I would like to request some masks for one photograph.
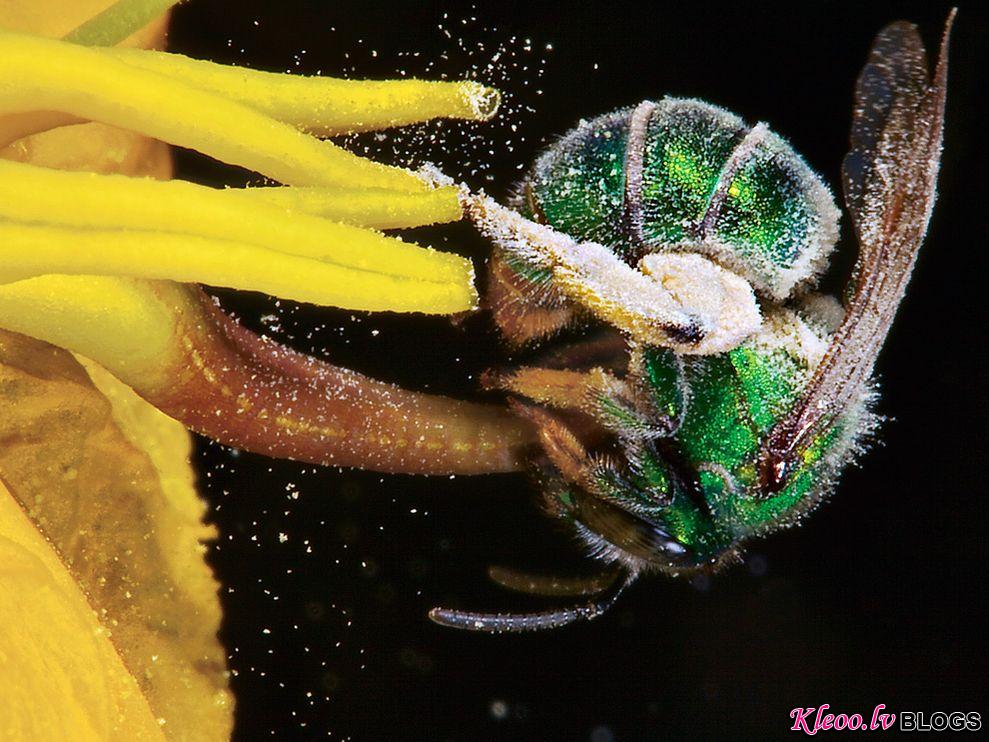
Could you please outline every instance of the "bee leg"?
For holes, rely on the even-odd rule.
[[[496,388],[529,398],[537,403],[564,410],[575,410],[585,413],[606,430],[628,439],[650,439],[672,435],[679,426],[680,420],[658,410],[650,401],[648,394],[636,383],[620,379],[601,369],[584,372],[531,367],[523,367],[504,375],[487,374],[482,380],[487,389]],[[541,418],[533,421],[540,425],[547,421]]]
[[[540,404],[561,409],[573,409],[588,412],[594,396],[600,393],[606,373],[599,368],[587,372],[524,366],[503,374],[489,372],[482,376],[481,382],[485,389],[498,389],[525,397]]]
[[[564,577],[545,575],[535,575],[500,566],[491,566],[488,570],[489,579],[506,589],[529,594],[555,597],[564,596],[586,596],[598,594],[609,587],[618,578],[618,573],[611,571],[583,577]]]
[[[569,344],[565,347],[540,355],[535,364],[508,369],[500,368],[488,370],[481,375],[480,382],[483,389],[506,391],[552,407],[563,409],[585,409],[589,391],[601,386],[603,377],[615,375],[623,376],[628,368],[628,348],[624,336],[609,329],[591,339]]]
[[[464,198],[464,209],[481,231],[496,242],[507,254],[542,271],[553,288],[601,320],[621,330],[634,340],[647,345],[667,347],[685,354],[707,354],[724,352],[736,346],[760,327],[761,317],[753,290],[745,280],[697,254],[650,253],[641,260],[638,267],[628,265],[608,247],[594,242],[579,242],[546,226],[531,221],[485,197]]]
[[[576,316],[576,306],[557,292],[549,281],[530,281],[514,270],[502,256],[495,252],[489,263],[488,289],[484,303],[492,313],[494,321],[505,341],[513,348],[519,348],[540,341],[557,333],[574,323]]]
[[[593,462],[587,450],[571,429],[556,416],[539,407],[527,406],[513,400],[509,400],[510,408],[520,416],[531,421],[536,428],[538,443],[553,466],[558,470],[565,480],[583,487],[592,487]]]
[[[592,620],[600,616],[613,606],[621,594],[636,578],[635,573],[628,573],[624,580],[616,583],[596,600],[571,607],[532,613],[490,613],[462,611],[438,607],[431,609],[428,615],[430,619],[440,625],[452,628],[489,633],[520,633],[558,628],[583,620]]]
[[[603,328],[590,337],[546,350],[539,354],[537,365],[546,368],[586,371],[595,368],[601,368],[617,374],[623,374],[628,368],[629,347],[624,335],[612,328]]]

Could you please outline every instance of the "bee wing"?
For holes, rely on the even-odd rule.
[[[947,47],[955,10],[947,18],[933,80],[929,80],[925,49],[914,25],[899,20],[879,32],[856,86],[850,150],[843,163],[844,196],[860,246],[853,277],[853,293],[844,318],[800,401],[772,430],[762,450],[762,483],[770,492],[782,488],[787,469],[811,434],[846,409],[868,380],[906,288],[932,212],[942,144],[947,68]]]

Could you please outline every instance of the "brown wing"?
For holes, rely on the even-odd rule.
[[[845,316],[804,394],[787,416],[774,427],[762,448],[761,481],[767,493],[782,489],[790,466],[812,435],[847,408],[868,380],[906,288],[932,212],[941,153],[947,70],[947,46],[955,10],[947,18],[933,80],[929,80],[925,49],[914,25],[899,20],[880,31],[857,83],[850,150],[843,163],[843,182],[846,202],[860,246],[853,278],[854,290]]]

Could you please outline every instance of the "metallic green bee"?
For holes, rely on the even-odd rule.
[[[570,523],[591,554],[608,566],[600,576],[583,581],[531,577],[499,568],[491,576],[510,588],[548,595],[591,594],[591,603],[534,614],[489,614],[434,608],[430,617],[444,625],[491,632],[544,629],[600,615],[639,574],[655,572],[677,575],[712,569],[736,559],[745,541],[796,523],[833,491],[837,477],[874,426],[872,369],[906,287],[932,211],[942,140],[949,17],[933,79],[929,80],[924,48],[914,26],[898,21],[879,33],[857,85],[851,147],[842,167],[845,200],[861,248],[845,306],[811,291],[837,240],[839,213],[827,188],[787,143],[762,124],[749,127],[734,115],[701,101],[666,98],[588,120],[546,151],[522,185],[513,211],[480,197],[468,201],[474,221],[496,244],[488,300],[503,335],[513,346],[541,345],[567,326],[582,323],[596,329],[589,340],[548,351],[538,364],[488,376],[488,386],[512,393],[516,410],[535,424],[540,442],[532,464],[549,513]]]

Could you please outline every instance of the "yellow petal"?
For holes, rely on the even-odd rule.
[[[135,680],[127,670],[103,627],[99,622],[83,591],[4,485],[0,481],[0,627],[0,738],[13,741],[70,739],[79,740],[163,739],[163,733]]]
[[[206,626],[182,630],[198,637],[204,649],[199,653],[204,657],[222,652],[216,636],[220,618],[219,603],[216,597],[218,584],[203,560],[205,549],[202,542],[216,538],[215,529],[202,524],[208,510],[197,494],[195,473],[191,465],[192,441],[186,428],[140,398],[134,391],[96,363],[83,357],[77,357],[96,389],[109,401],[114,422],[130,444],[147,455],[157,474],[162,500],[153,505],[156,531],[165,535],[159,540],[164,561],[161,566],[180,592],[184,593],[206,620]],[[214,703],[224,708],[230,700],[220,682],[221,692],[213,697]],[[225,679],[224,664],[221,660],[212,672]]]
[[[0,505],[0,549],[4,549],[2,589],[30,595],[40,609],[28,622],[8,600],[0,601],[0,661],[10,665],[0,669],[1,681],[17,676],[41,695],[25,697],[20,705],[0,704],[6,727],[24,732],[22,739],[36,739],[36,725],[68,725],[99,738],[146,738],[158,728],[171,738],[214,739],[228,737],[232,721],[223,650],[216,638],[220,616],[215,583],[203,560],[201,541],[213,535],[201,522],[205,508],[195,494],[188,462],[191,442],[181,426],[155,411],[97,369],[100,392],[70,354],[17,335],[0,332],[0,438],[0,477],[6,486]],[[51,673],[61,654],[70,655]]]

